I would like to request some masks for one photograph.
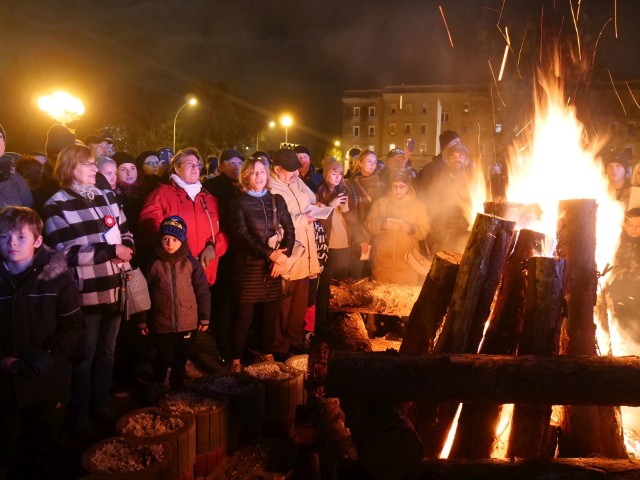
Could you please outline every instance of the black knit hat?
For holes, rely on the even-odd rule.
[[[227,149],[222,151],[219,158],[219,162],[221,163],[225,161],[227,161],[233,158],[238,158],[243,161],[245,160],[243,155],[238,151],[234,149]]]
[[[116,162],[117,166],[119,166],[126,163],[131,163],[135,165],[136,164],[136,160],[129,154],[128,153],[123,151],[120,151],[115,153],[112,157],[112,159]]]
[[[60,124],[55,124],[48,129],[45,149],[47,156],[55,156],[63,149],[68,146],[75,144],[76,139],[76,135],[66,127]]]
[[[296,154],[305,154],[310,157],[311,157],[311,154],[308,148],[302,145],[298,145],[293,149]]]
[[[450,143],[456,139],[461,139],[460,135],[456,132],[452,130],[444,130],[439,136],[439,141],[440,151],[443,151]]]

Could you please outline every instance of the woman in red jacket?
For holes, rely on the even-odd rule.
[[[180,151],[172,158],[170,166],[170,183],[160,185],[149,195],[141,212],[138,227],[142,242],[150,245],[163,219],[174,214],[183,218],[187,226],[187,240],[191,253],[203,265],[209,285],[215,283],[218,258],[226,252],[228,245],[228,236],[219,229],[219,215],[217,199],[203,189],[199,179],[199,175],[202,162],[197,149],[190,147]]]

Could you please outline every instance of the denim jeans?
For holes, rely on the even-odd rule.
[[[86,314],[84,319],[85,331],[84,358],[74,366],[73,379],[73,392],[72,396],[73,402],[79,416],[88,416],[90,406],[99,409],[105,407],[112,381],[116,340],[121,322],[121,312],[107,312],[105,313]]]

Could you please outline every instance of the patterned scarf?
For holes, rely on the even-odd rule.
[[[96,187],[92,185],[86,185],[74,182],[69,186],[72,190],[88,200],[94,200],[96,192],[98,194]]]

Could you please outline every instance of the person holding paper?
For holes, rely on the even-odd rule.
[[[351,257],[351,250],[350,245],[353,243],[357,245],[364,241],[363,233],[357,218],[355,209],[350,209],[350,204],[353,204],[353,198],[343,179],[344,168],[334,157],[328,157],[322,161],[323,171],[323,180],[318,189],[318,201],[333,208],[327,219],[321,220],[327,239],[329,250],[327,262],[320,276],[317,294],[315,332],[323,334],[326,325],[329,303],[330,283],[332,279],[340,280],[348,277]]]
[[[111,420],[114,416],[107,406],[108,395],[111,385],[116,338],[120,327],[119,290],[121,283],[120,269],[129,270],[134,248],[133,236],[129,230],[126,217],[115,198],[114,192],[110,190],[99,190],[95,185],[98,168],[92,151],[84,146],[71,145],[61,151],[57,160],[54,174],[62,188],[44,204],[44,229],[46,242],[57,250],[65,253],[69,266],[74,270],[74,277],[77,283],[80,303],[85,317],[84,323],[86,336],[82,361],[74,365],[72,393],[72,403],[76,416],[76,426],[79,431],[87,431],[90,426],[89,413],[91,405],[99,416]]]

